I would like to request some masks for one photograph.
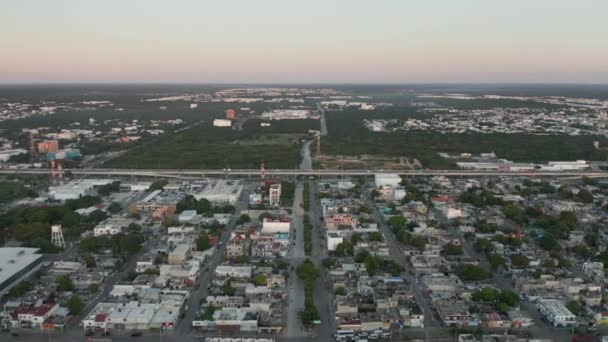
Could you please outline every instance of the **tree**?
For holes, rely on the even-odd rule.
[[[249,215],[245,214],[241,214],[237,222],[237,225],[241,225],[242,224],[251,222],[251,219]]]
[[[495,254],[490,254],[488,258],[492,269],[497,269],[505,265],[505,260],[502,256]]]
[[[472,294],[471,298],[473,301],[482,302],[494,302],[498,296],[499,295],[499,291],[493,288],[489,287],[485,287],[480,290],[477,291]]]
[[[77,295],[72,295],[69,299],[66,304],[67,307],[72,314],[73,315],[79,315],[84,307],[84,304],[81,298]]]
[[[122,209],[121,203],[113,202],[108,206],[107,210],[111,213],[115,214],[121,211]]]
[[[456,267],[455,273],[463,280],[466,281],[478,281],[487,279],[492,277],[492,274],[481,267],[476,265],[465,264],[461,264]]]
[[[132,223],[130,223],[127,228],[127,232],[132,233],[140,233],[142,229],[142,226],[134,222]]]
[[[196,241],[197,249],[199,251],[204,251],[210,248],[211,246],[209,237],[207,233],[204,232],[200,234]]]
[[[541,248],[548,251],[555,250],[560,250],[561,248],[560,244],[559,243],[555,237],[551,234],[545,234],[545,235],[541,237],[538,241]]]
[[[83,256],[83,259],[88,269],[96,266],[96,261],[94,256],[90,254],[86,254],[88,255]]]
[[[396,227],[400,228],[405,227],[406,222],[407,222],[405,218],[402,216],[394,215],[396,216],[391,216],[389,219],[389,224],[392,228],[396,228]]]
[[[57,291],[61,292],[72,291],[74,290],[74,285],[72,281],[68,276],[63,275],[56,277]]]
[[[593,254],[591,250],[584,244],[579,244],[574,247],[574,251],[576,255],[580,258],[585,259],[589,259]]]
[[[201,198],[201,199],[197,201],[195,206],[194,208],[197,212],[198,214],[209,213],[212,211],[212,207],[210,202],[206,199],[205,198]]]
[[[497,296],[497,300],[501,303],[503,303],[509,306],[509,307],[513,307],[517,305],[519,302],[519,295],[516,293],[510,290],[503,290],[505,291],[501,291],[499,295]]]
[[[159,180],[158,180],[152,183],[149,189],[150,190],[162,190],[168,183],[168,181],[163,179]]]
[[[254,282],[256,286],[265,286],[267,283],[267,278],[265,275],[261,274],[260,274],[255,277]]]
[[[581,303],[581,302],[574,300],[567,302],[566,306],[573,314],[577,315],[581,314],[583,310],[583,306]]]
[[[527,222],[527,217],[524,210],[520,207],[516,205],[509,203],[503,206],[503,212],[506,217],[519,224],[523,224]]]
[[[529,258],[521,254],[516,254],[511,256],[511,262],[514,268],[526,268],[529,264]]]
[[[331,258],[324,258],[322,262],[322,265],[327,269],[331,268],[335,263],[335,260]]]
[[[372,232],[368,234],[368,239],[371,241],[379,242],[383,241],[383,238],[382,233],[378,232]]]
[[[24,295],[32,289],[32,284],[28,281],[22,281],[8,291],[8,296],[12,298],[16,298],[20,297]]]
[[[484,253],[488,254],[494,250],[494,247],[491,241],[487,239],[476,239],[473,246],[475,250],[479,253]]]
[[[346,289],[343,287],[341,286],[337,286],[335,290],[335,294],[341,296],[345,296],[347,293]]]
[[[89,286],[89,293],[94,294],[95,294],[99,291],[99,287],[98,285],[94,283]]]
[[[463,253],[462,247],[460,245],[456,245],[451,243],[448,243],[444,245],[442,251],[445,255],[462,255]]]
[[[594,197],[592,193],[588,190],[584,188],[580,189],[576,196],[577,199],[584,203],[593,203]]]

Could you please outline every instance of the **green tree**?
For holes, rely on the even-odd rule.
[[[74,289],[74,285],[72,281],[68,276],[62,275],[56,278],[57,291],[64,292],[69,291],[73,291]]]
[[[150,190],[162,190],[168,183],[168,181],[163,179],[159,180],[158,180],[152,183],[149,189]]]
[[[196,241],[197,249],[199,251],[204,251],[210,248],[211,246],[209,237],[207,233],[204,232],[200,234]]]
[[[481,267],[476,265],[465,264],[461,264],[456,267],[455,273],[464,281],[478,281],[487,279],[492,277],[492,274]]]
[[[347,293],[346,289],[343,287],[341,286],[337,286],[335,290],[335,294],[341,296],[345,296]]]
[[[68,300],[66,304],[66,305],[69,310],[73,315],[77,315],[81,313],[82,309],[84,308],[84,304],[81,298],[77,295],[72,295]]]
[[[245,214],[241,214],[237,222],[237,225],[241,225],[242,224],[251,222],[251,219],[249,215]]]
[[[119,213],[122,209],[122,208],[121,204],[116,202],[112,202],[108,207],[107,209],[110,213],[114,214]]]
[[[482,302],[493,302],[497,299],[499,295],[499,291],[493,288],[489,287],[485,287],[480,290],[477,291],[472,294],[471,298],[473,301]]]
[[[83,256],[83,260],[88,268],[91,268],[96,266],[96,261],[94,256],[90,254],[88,254]]]
[[[451,243],[448,243],[444,245],[442,251],[445,255],[462,255],[463,253],[462,247],[460,245],[456,245]]]
[[[505,260],[502,256],[495,254],[490,254],[488,258],[492,269],[498,269],[498,268],[503,266],[506,264]]]
[[[529,258],[521,254],[516,254],[511,256],[511,262],[514,268],[526,268],[529,264]]]
[[[578,315],[582,313],[583,311],[583,306],[581,303],[581,302],[574,300],[567,302],[566,306],[570,311],[576,315]]]
[[[255,277],[254,282],[256,286],[265,286],[267,283],[267,278],[265,275],[261,274],[260,274]]]
[[[95,294],[99,291],[99,287],[98,284],[94,284],[96,283],[89,285],[89,293],[94,294]]]
[[[368,234],[368,239],[371,241],[379,242],[383,241],[383,238],[382,233],[378,232],[372,232]]]

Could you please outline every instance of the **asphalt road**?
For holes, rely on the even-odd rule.
[[[292,236],[296,236],[295,247],[293,244],[289,254],[290,270],[288,283],[289,288],[288,291],[287,336],[291,338],[306,335],[298,315],[299,311],[304,308],[304,289],[302,281],[298,277],[295,271],[297,267],[304,259],[305,255],[304,251],[303,228],[303,218],[304,212],[301,206],[303,198],[303,184],[297,183],[295,191],[295,197],[293,207],[292,228]]]
[[[440,170],[414,170],[406,169],[384,170],[362,169],[353,170],[321,169],[302,170],[298,169],[265,169],[267,177],[284,176],[371,176],[378,174],[397,174],[407,176],[435,176],[458,177],[505,176],[546,177],[573,177],[608,178],[608,171],[570,171],[566,172],[546,171],[523,172],[499,171]],[[217,176],[256,176],[260,174],[260,169],[228,169],[224,170],[216,169],[112,169],[92,169],[63,169],[64,173],[68,171],[75,175],[120,176],[161,177],[178,179],[192,177]],[[50,169],[17,169],[1,168],[0,174],[50,174]]]

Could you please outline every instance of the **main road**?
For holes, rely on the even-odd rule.
[[[464,177],[503,176],[555,177],[575,177],[608,178],[608,172],[604,171],[490,171],[464,170],[414,170],[406,169],[384,170],[360,169],[347,170],[331,169],[266,169],[265,172],[267,176],[343,176],[371,176],[375,174],[397,174],[405,176],[431,176]],[[64,173],[69,172],[74,175],[97,176],[129,176],[152,177],[180,178],[210,176],[259,176],[260,169],[139,169],[82,168],[84,169],[63,169]],[[50,169],[20,168],[0,168],[0,174],[51,174]]]

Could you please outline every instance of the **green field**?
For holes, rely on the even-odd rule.
[[[166,168],[189,169],[259,168],[263,160],[267,168],[297,168],[300,162],[300,151],[301,143],[298,135],[282,135],[278,134],[262,135],[245,131],[235,131],[229,128],[221,128],[213,127],[209,124],[204,124],[179,133],[162,136],[152,143],[132,149],[120,156],[105,163],[103,167],[122,168]]]
[[[380,109],[372,112],[355,110],[331,111],[326,114],[329,135],[322,140],[323,153],[329,155],[347,155],[354,156],[367,154],[371,155],[400,156],[418,159],[425,168],[455,168],[454,162],[438,157],[438,152],[459,153],[465,152],[476,153],[494,151],[499,157],[519,162],[543,162],[553,160],[606,160],[608,156],[608,149],[598,150],[593,147],[593,141],[598,140],[603,147],[608,143],[608,139],[603,137],[585,136],[515,134],[444,134],[432,132],[410,132],[382,133],[372,132],[363,126],[362,120],[366,118],[383,119],[417,117],[423,115],[411,107]]]

